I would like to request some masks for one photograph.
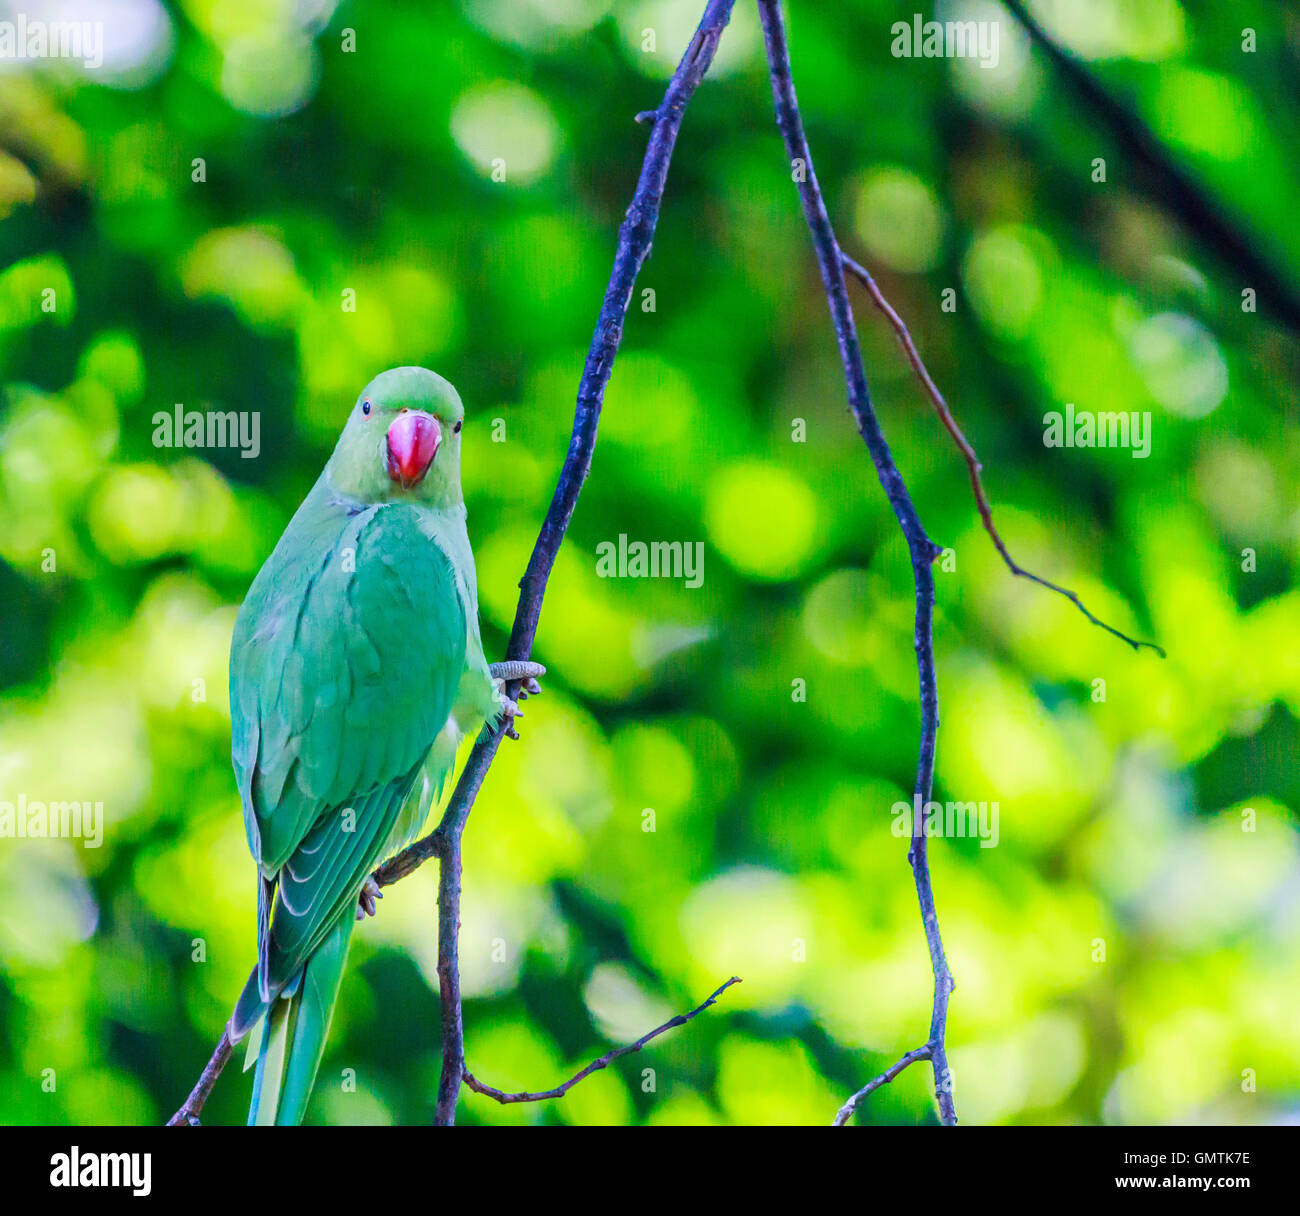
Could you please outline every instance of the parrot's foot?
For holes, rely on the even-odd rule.
[[[502,715],[506,723],[505,734],[516,741],[519,737],[514,725],[514,720],[524,715],[517,702],[542,693],[539,678],[547,672],[543,665],[526,660],[498,662],[489,666],[497,700],[502,710]],[[505,694],[506,685],[518,682],[519,688],[516,701]]]
[[[375,916],[377,912],[376,901],[384,897],[382,892],[373,876],[368,877],[360,892],[355,916],[357,920]]]

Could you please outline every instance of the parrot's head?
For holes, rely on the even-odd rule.
[[[465,411],[454,386],[433,372],[419,367],[399,367],[382,373],[368,384],[358,398],[326,469],[335,489],[366,502],[416,500],[435,505],[459,506],[463,500],[460,481],[460,437]]]

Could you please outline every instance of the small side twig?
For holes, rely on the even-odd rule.
[[[613,1049],[588,1065],[561,1085],[546,1091],[509,1093],[491,1087],[478,1080],[462,1065],[464,1084],[473,1091],[503,1104],[531,1102],[562,1097],[574,1086],[592,1074],[605,1068],[616,1059],[639,1051],[655,1038],[674,1028],[684,1025],[715,1003],[720,995],[728,988],[743,981],[733,976],[720,986],[699,1006],[687,1013],[678,1015],[644,1035],[633,1043]]]
[[[883,1072],[870,1081],[845,1102],[832,1121],[832,1126],[842,1126],[846,1124],[863,1100],[876,1089],[890,1082],[914,1062],[931,1059],[931,1047],[926,1044],[907,1053]]]
[[[851,257],[841,251],[840,255],[843,267],[864,286],[878,310],[883,314],[895,332],[913,369],[934,406],[937,413],[965,460],[974,497],[984,527],[1007,567],[1013,575],[1032,581],[1069,599],[1089,621],[1136,649],[1151,648],[1164,659],[1166,652],[1158,644],[1133,638],[1095,616],[1073,591],[1052,582],[1019,565],[1011,556],[994,523],[991,508],[980,476],[982,465],[954,418],[942,394],[930,375],[905,324],[889,302],[870,273]]]

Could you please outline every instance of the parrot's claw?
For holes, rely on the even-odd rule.
[[[498,662],[489,666],[495,693],[505,725],[505,735],[518,741],[519,736],[514,725],[514,720],[524,715],[517,702],[540,694],[542,690],[538,678],[547,672],[544,666],[527,660]],[[506,694],[506,686],[515,682],[519,686],[514,700]]]
[[[504,690],[506,682],[498,678],[493,681],[495,695],[499,709],[501,719],[505,726],[505,733],[507,737],[518,740],[519,736],[514,726],[514,720],[523,716],[523,712],[516,701],[508,697]],[[523,694],[521,689],[520,697],[522,700]]]
[[[357,910],[355,915],[357,920],[375,916],[377,912],[376,901],[384,897],[382,892],[373,876],[368,877],[360,892]]]

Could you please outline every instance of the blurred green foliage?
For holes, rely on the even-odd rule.
[[[228,759],[227,650],[237,602],[323,462],[359,387],[387,365],[424,363],[456,383],[469,409],[464,471],[488,654],[502,653],[521,573],[566,448],[579,372],[647,134],[631,117],[654,106],[703,6],[696,0],[461,0],[460,4],[121,0],[105,8],[104,64],[0,62],[0,797],[103,802],[104,843],[0,839],[0,1121],[135,1122],[165,1119],[195,1080],[253,959],[255,887]],[[1022,563],[1077,590],[1098,613],[1170,651],[1135,654],[1050,594],[1008,575],[979,526],[962,467],[879,316],[855,296],[877,408],[930,533],[956,554],[938,576],[941,717],[936,798],[999,804],[998,844],[937,839],[931,853],[942,927],[956,977],[949,1045],[963,1121],[1257,1121],[1295,1118],[1300,1101],[1299,613],[1297,339],[1242,303],[1243,282],[1137,186],[1129,162],[995,4],[940,4],[938,16],[1000,20],[1000,63],[891,57],[891,24],[930,4],[791,4],[795,81],[840,239],[877,274],[981,455],[1003,534]],[[505,1107],[466,1093],[462,1121],[607,1123],[827,1122],[845,1096],[926,1034],[932,985],[894,806],[911,786],[918,737],[910,575],[902,542],[849,416],[819,281],[772,118],[756,16],[743,0],[681,135],[654,251],[633,298],[590,479],[550,584],[536,652],[552,673],[516,744],[506,744],[468,823],[462,956],[469,1066],[494,1086],[539,1089],[741,975],[716,1008],[552,1104]],[[1300,24],[1271,1],[1085,0],[1035,11],[1146,119],[1292,283],[1299,281]],[[427,1122],[437,1081],[436,876],[431,866],[396,887],[357,937],[312,1115],[319,1122]],[[1152,453],[1044,447],[1044,412],[1078,408],[1152,412]],[[597,578],[596,546],[618,538],[704,542],[704,583]],[[157,449],[152,415],[176,407],[258,412],[261,451]],[[931,1122],[928,1069],[916,1067],[868,1100],[866,1121]],[[232,1066],[206,1110],[211,1121],[240,1122],[249,1085]]]

